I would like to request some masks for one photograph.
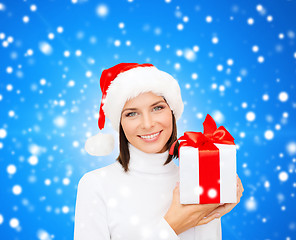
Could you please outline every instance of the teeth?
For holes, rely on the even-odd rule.
[[[144,139],[149,139],[154,138],[159,135],[160,132],[150,135],[142,136],[139,136]]]

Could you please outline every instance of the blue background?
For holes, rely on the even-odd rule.
[[[237,170],[245,189],[241,201],[233,211],[222,217],[223,239],[296,239],[295,196],[296,179],[295,98],[296,49],[295,45],[296,1],[182,1],[178,0],[166,1],[117,0],[113,1],[69,0],[65,1],[49,0],[38,1],[0,0],[0,190],[0,239],[73,239],[75,200],[78,181],[84,173],[113,163],[118,153],[118,146],[109,157],[92,157],[83,151],[85,139],[98,132],[97,122],[101,93],[99,87],[99,80],[102,70],[121,62],[151,63],[160,69],[173,75],[180,83],[185,109],[182,117],[178,122],[178,136],[187,130],[202,131],[202,123],[207,113],[211,114],[219,125],[225,126],[233,136],[238,147]],[[108,121],[104,132],[111,132],[117,138]],[[64,31],[58,31],[58,27],[62,27]],[[258,51],[254,51],[254,46],[258,46]],[[218,42],[212,40],[216,37]]]

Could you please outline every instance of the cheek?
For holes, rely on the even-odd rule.
[[[121,122],[123,130],[128,140],[135,132],[135,124],[131,121],[128,120],[124,120]]]
[[[162,125],[166,128],[168,129],[166,130],[172,131],[173,126],[172,121],[172,116],[170,111],[169,111],[165,113],[162,118]]]

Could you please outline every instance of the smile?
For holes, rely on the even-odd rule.
[[[143,139],[152,140],[156,138],[158,137],[156,136],[160,136],[158,135],[162,132],[160,131],[158,132],[153,134],[147,135],[139,135],[139,137]]]

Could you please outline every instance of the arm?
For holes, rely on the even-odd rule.
[[[199,214],[192,219],[197,219],[197,222],[193,225],[197,225],[194,229],[194,235],[197,239],[201,240],[205,239],[222,240],[221,217],[233,209],[240,201],[240,199],[244,190],[240,179],[237,176],[237,203],[227,203],[216,207],[216,209],[210,211],[210,214],[205,214],[206,217],[200,218]],[[161,220],[158,228],[156,228],[158,235],[153,235],[153,237],[148,240],[157,239],[168,239],[177,240],[181,237],[186,239],[191,237],[192,232],[186,232],[187,227],[181,226],[187,221],[179,221],[183,215],[178,215],[179,211],[173,210],[171,214],[167,213],[165,217]],[[173,203],[177,200],[177,205],[181,205],[179,201],[179,192],[177,188],[175,188],[174,192]],[[167,230],[167,238],[161,238],[161,233],[163,233],[166,228]],[[190,207],[204,207],[207,205],[198,205],[194,204]],[[185,207],[189,210],[190,205],[181,206],[181,209]],[[186,215],[186,220],[188,217]],[[168,225],[171,227],[166,227]],[[175,220],[179,220],[176,222]]]
[[[173,191],[173,197],[171,205],[169,209],[164,217],[167,222],[171,227],[177,235],[184,239],[190,238],[194,235],[197,236],[200,231],[199,231],[197,226],[208,223],[215,219],[218,216],[215,214],[210,215],[211,212],[217,208],[220,204],[180,204],[180,196],[179,183],[178,181],[175,188]],[[201,232],[205,232],[201,236],[207,237],[206,233],[210,231],[216,231],[216,229],[220,229],[220,221],[216,221],[212,228],[207,226],[212,225],[210,224],[203,228],[208,228],[209,229]],[[199,239],[218,239],[216,238],[196,238]],[[190,229],[190,231],[186,231]],[[206,218],[204,217],[209,216]]]
[[[92,178],[92,176],[87,173],[80,180],[78,185],[77,194],[75,214],[74,236],[74,240],[85,240],[89,239],[94,240],[111,240],[107,222],[107,212],[106,208],[105,203],[101,194],[102,192],[100,187]]]

